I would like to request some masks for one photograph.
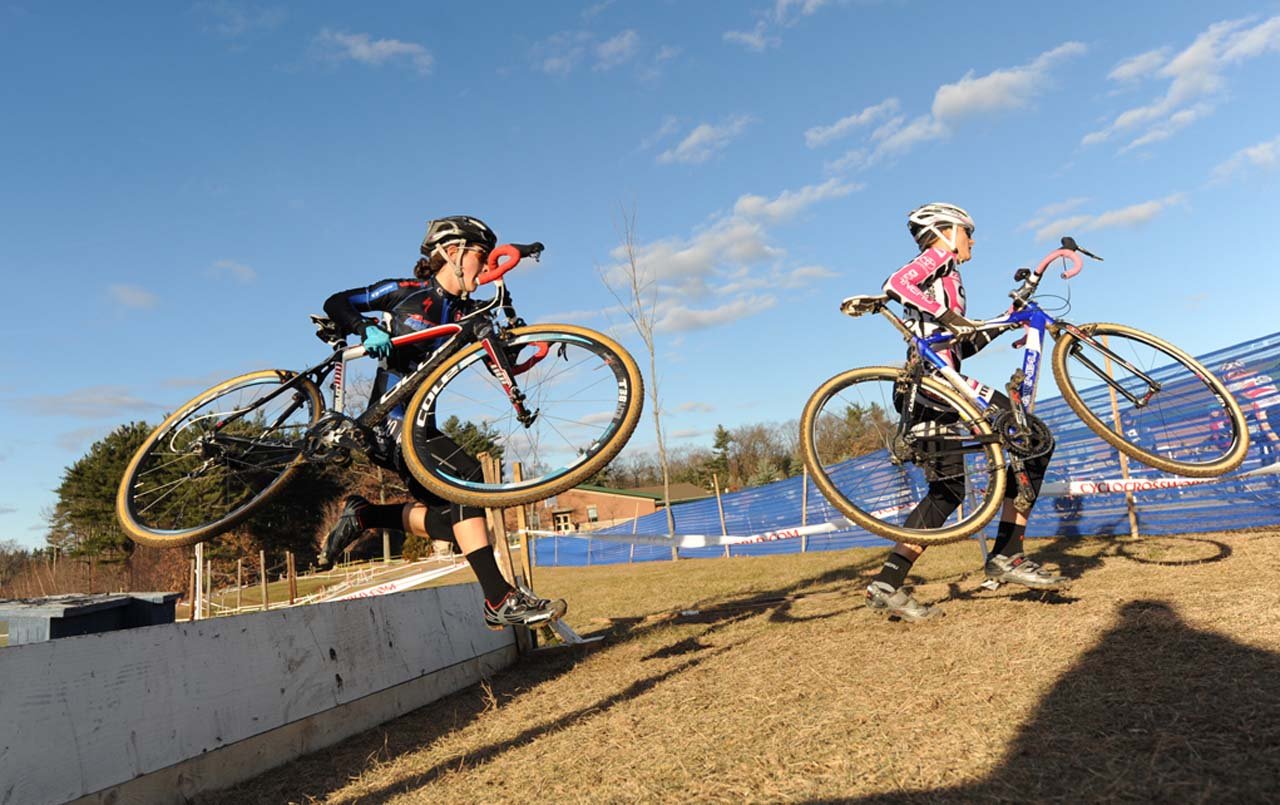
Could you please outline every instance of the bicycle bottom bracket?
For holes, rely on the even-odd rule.
[[[1054,445],[1054,438],[1049,428],[1043,421],[1031,414],[1025,414],[1025,426],[1019,422],[1012,411],[1000,411],[991,418],[993,428],[1001,437],[1003,443],[1012,454],[1020,458],[1027,458],[1042,455],[1051,451]]]

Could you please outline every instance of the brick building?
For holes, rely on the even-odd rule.
[[[566,533],[595,530],[653,513],[662,507],[662,486],[624,490],[588,485],[582,485],[553,497],[530,505],[525,512],[531,529]],[[671,485],[672,504],[709,497],[710,493],[693,484],[678,483]],[[504,515],[508,530],[516,529],[516,514],[514,509],[508,509]]]

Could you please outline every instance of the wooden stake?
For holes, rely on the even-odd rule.
[[[265,551],[260,550],[259,554],[260,566],[260,577],[261,603],[263,611],[269,610],[269,601],[267,572],[267,566],[265,560]]]
[[[193,556],[189,561],[189,575],[188,596],[189,612],[188,621],[195,621],[195,616],[196,608],[195,604],[196,562]]]
[[[289,603],[293,605],[297,596],[296,571],[294,555],[291,551],[286,553],[287,571],[289,594]]]
[[[727,536],[727,530],[726,521],[722,504],[721,491],[718,482],[718,475],[713,472],[713,484],[717,505],[722,533],[722,537]],[[731,556],[729,544],[724,544],[724,557],[728,558]]]
[[[507,540],[502,509],[485,508],[490,527],[490,533],[500,571],[509,584],[515,586],[518,581]],[[486,453],[480,453],[480,457],[485,483],[497,483],[501,477],[501,462]]]
[[[1131,490],[1126,489],[1125,494],[1130,530],[1130,538],[1135,539],[1139,538],[1137,515],[1134,495]],[[1113,420],[1113,427],[1116,433],[1123,436],[1117,397],[1114,386],[1108,385],[1108,389]],[[1128,457],[1125,453],[1117,450],[1121,469],[1122,479],[1126,481],[1130,479]],[[1105,368],[1108,378],[1112,378],[1111,360],[1109,355],[1104,353]],[[1104,347],[1109,347],[1109,338],[1104,334],[1102,340]]]
[[[521,504],[516,510],[516,521],[518,532],[518,538],[521,554],[521,565],[526,585],[532,588],[533,584],[532,571],[534,564],[533,548],[534,540],[527,532],[526,508]],[[513,467],[513,481],[518,482],[523,481],[523,470],[521,462],[514,462]]]
[[[807,466],[802,468],[801,525],[803,527],[807,525],[807,509],[808,473]],[[801,535],[800,549],[803,554],[807,551],[808,534]]]

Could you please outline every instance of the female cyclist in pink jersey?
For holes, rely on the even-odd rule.
[[[908,229],[921,250],[917,257],[890,276],[883,286],[886,293],[905,307],[905,320],[917,336],[925,337],[942,328],[962,336],[937,353],[959,372],[961,360],[972,355],[992,341],[990,333],[973,333],[974,323],[966,317],[966,301],[959,266],[970,260],[975,226],[972,217],[960,207],[944,203],[929,203],[908,214]],[[1062,589],[1069,581],[1023,556],[1023,544],[1027,515],[1014,508],[1017,485],[1011,477],[994,547],[984,570],[988,578],[1038,589]],[[898,542],[866,591],[867,605],[872,610],[911,621],[926,620],[940,613],[937,607],[922,605],[902,586],[911,567],[923,552],[924,546]],[[906,528],[939,528],[964,499],[964,476],[961,456],[943,459],[938,480],[930,482],[927,494],[906,518]],[[1045,454],[1026,459],[1025,464],[1033,495],[1037,495],[1052,453],[1052,446]],[[1005,395],[972,379],[968,381],[978,395],[995,407],[1009,411],[1011,403]],[[942,425],[947,414],[940,411],[936,421]]]

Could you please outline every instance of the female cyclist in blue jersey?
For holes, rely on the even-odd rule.
[[[890,276],[883,286],[886,293],[905,307],[904,320],[918,337],[929,336],[942,328],[961,336],[938,352],[958,372],[962,361],[992,341],[990,333],[973,333],[974,323],[966,317],[966,301],[959,266],[970,259],[975,225],[968,212],[952,204],[929,203],[908,214],[908,230],[921,250],[917,257]],[[1038,589],[1063,589],[1067,580],[1024,557],[1023,546],[1027,514],[1017,510],[1013,502],[1019,488],[1011,476],[993,550],[984,570],[988,578]],[[940,613],[937,607],[922,605],[902,586],[912,565],[924,551],[924,546],[898,542],[866,591],[867,606],[880,613],[894,615],[909,621],[926,620]],[[928,529],[940,527],[965,498],[963,458],[958,456],[940,460],[939,479],[931,482],[926,495],[907,517],[906,528]],[[1052,452],[1052,446],[1045,454],[1025,459],[1025,468],[1031,483],[1032,501],[1037,496]],[[972,379],[968,381],[977,394],[996,408],[1010,410],[1011,403],[1005,395]],[[939,412],[936,424],[951,424],[944,419],[955,414]]]
[[[461,319],[481,304],[471,298],[488,256],[496,244],[496,236],[484,222],[469,216],[452,216],[430,221],[412,278],[388,279],[333,294],[324,304],[325,313],[346,333],[358,335],[369,354],[381,360],[371,394],[371,405],[437,347],[437,341],[420,342],[392,351],[391,338]],[[348,497],[339,520],[323,542],[319,560],[322,566],[334,560],[367,529],[388,529],[456,543],[474,571],[485,595],[484,619],[492,629],[513,625],[537,626],[562,616],[566,609],[565,601],[540,599],[509,584],[498,570],[483,508],[447,502],[422,486],[405,465],[398,440],[404,409],[398,408],[388,417],[379,436],[381,449],[370,452],[373,463],[398,473],[415,501],[378,505],[356,495]],[[451,474],[479,481],[481,467],[442,432],[428,440],[434,457],[449,464]],[[364,317],[368,313],[382,314],[377,320]]]

